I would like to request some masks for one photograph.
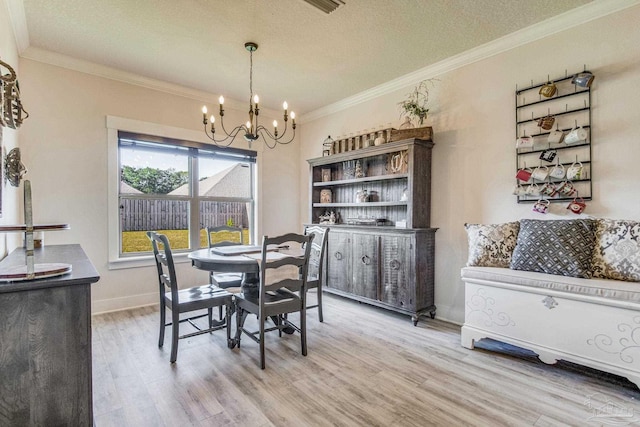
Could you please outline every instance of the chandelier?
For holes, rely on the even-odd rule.
[[[225,129],[223,118],[224,118],[224,97],[220,95],[219,102],[219,106],[220,126],[224,135],[216,139],[215,118],[212,114],[208,120],[207,115],[207,109],[206,105],[202,107],[204,130],[206,135],[210,139],[217,145],[222,146],[227,146],[231,145],[237,136],[242,134],[249,143],[250,149],[252,143],[258,139],[262,138],[266,146],[271,149],[276,147],[279,144],[287,144],[293,141],[295,134],[296,125],[295,120],[295,113],[291,111],[292,127],[293,131],[291,137],[287,140],[283,139],[287,133],[287,128],[289,116],[287,102],[283,102],[284,116],[284,131],[279,135],[277,121],[273,120],[273,132],[258,122],[259,114],[259,99],[258,95],[253,93],[253,63],[252,56],[259,46],[253,42],[247,42],[244,46],[250,54],[250,71],[249,90],[250,94],[249,101],[248,122],[237,126],[229,132]],[[209,128],[206,126],[210,124]]]

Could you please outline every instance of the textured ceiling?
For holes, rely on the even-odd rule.
[[[260,44],[254,55],[254,91],[259,94],[264,107],[278,108],[285,98],[298,114],[314,110],[585,4],[592,0],[345,0],[346,4],[329,15],[299,0],[23,0],[30,46],[35,47],[153,78],[243,101],[248,99],[249,55],[243,45],[248,40]]]

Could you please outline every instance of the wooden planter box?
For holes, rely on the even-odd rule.
[[[425,127],[416,128],[408,129],[401,129],[397,130],[392,128],[391,133],[390,142],[392,142],[411,138],[415,138],[427,140],[432,140],[432,127],[429,126]]]

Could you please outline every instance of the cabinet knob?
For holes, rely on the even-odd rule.
[[[399,261],[395,260],[392,260],[389,265],[392,270],[399,270],[401,265]]]
[[[366,265],[370,265],[371,261],[370,262],[370,257],[369,257],[366,255],[361,258],[362,263]]]
[[[343,257],[341,252],[338,251],[334,253],[334,258],[335,256],[336,260],[341,260]]]

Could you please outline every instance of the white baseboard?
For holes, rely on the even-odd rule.
[[[156,293],[141,294],[139,295],[115,298],[92,301],[92,315],[96,315],[110,312],[126,310],[146,306],[158,304],[158,294]]]

